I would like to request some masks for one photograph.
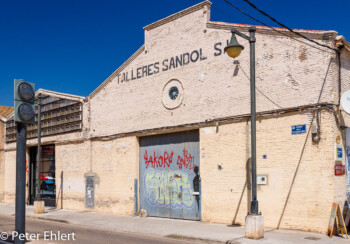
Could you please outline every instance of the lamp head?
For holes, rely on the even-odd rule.
[[[224,48],[224,50],[230,57],[235,58],[239,56],[241,52],[244,48],[244,46],[240,45],[237,40],[235,35],[235,31],[233,27],[231,30],[232,35],[230,43]]]

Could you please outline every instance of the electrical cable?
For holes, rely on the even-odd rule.
[[[283,27],[287,29],[291,32],[313,43],[318,45],[329,49],[333,51],[338,52],[338,50],[330,47],[326,45],[324,45],[313,40],[307,37],[300,33],[295,31],[287,26],[281,23],[274,18],[270,16],[270,15],[265,12],[261,10],[248,0],[242,0],[249,4],[250,6],[262,14],[270,19],[274,22]],[[227,2],[227,0],[223,0],[226,2]]]
[[[274,28],[259,20],[242,10],[227,0],[224,0],[225,2],[235,9],[249,17],[255,21],[273,30],[278,33],[283,35],[294,40],[309,46],[313,48],[317,49],[324,52],[331,53],[327,51],[311,45],[310,44],[297,39],[282,32],[277,30]],[[327,46],[326,46],[326,47],[330,48]],[[334,51],[333,48],[332,50]]]
[[[304,153],[307,143],[308,138],[311,131],[311,126],[309,126],[301,152],[296,169],[294,173],[290,187],[284,204],[283,208],[277,227],[277,229],[279,229],[285,212],[286,208],[288,204],[291,193],[296,179],[297,174],[299,171],[300,164],[301,164]],[[323,92],[331,66],[332,60],[330,60],[324,79],[322,84],[320,92],[318,98],[317,103],[320,103]],[[315,114],[313,114],[310,125],[312,125],[315,119]],[[329,109],[333,109],[333,106],[332,108]],[[320,125],[319,128],[320,130]]]
[[[272,103],[275,105],[280,108],[284,108],[276,103],[266,95],[256,86],[255,85],[255,89],[258,90],[259,93],[261,94]],[[246,77],[250,82],[250,79],[240,64],[239,66]]]
[[[304,44],[308,46],[318,50],[321,51],[328,53],[332,53],[330,52],[317,47],[310,45],[310,44],[303,41],[297,39],[291,36],[287,35],[287,34],[277,30],[274,28],[269,26],[258,20],[255,21],[257,21],[261,24],[262,24],[267,27],[278,33],[291,39]],[[212,6],[212,8],[218,11],[222,14],[233,19],[233,20],[237,21],[237,23],[241,21],[233,17],[229,14],[218,8],[214,6]],[[290,44],[285,43],[280,41],[276,39],[273,39],[277,42],[278,42],[283,45],[290,47]],[[314,50],[310,49],[308,50],[312,51]]]

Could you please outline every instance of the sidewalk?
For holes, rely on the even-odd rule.
[[[312,233],[308,232],[284,230],[276,230],[265,228],[265,238],[258,241],[250,240],[244,238],[245,228],[244,226],[233,227],[222,224],[215,224],[196,221],[178,220],[162,218],[125,216],[92,212],[85,212],[69,210],[58,210],[51,208],[46,208],[46,213],[38,215],[33,213],[33,206],[27,206],[26,211],[27,217],[66,222],[72,224],[92,227],[98,229],[104,229],[113,231],[134,233],[180,239],[191,240],[204,240],[208,243],[216,242],[236,244],[237,243],[257,244],[272,243],[284,244],[295,243],[313,243],[317,244],[324,243],[350,243],[350,239],[343,238],[335,236],[331,239],[327,236],[323,234]],[[15,210],[14,205],[0,203],[0,215],[15,215]]]

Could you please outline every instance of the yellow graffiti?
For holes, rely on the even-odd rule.
[[[173,208],[192,208],[194,204],[193,190],[187,174],[187,173],[179,171],[167,171],[150,169],[146,171],[144,178],[144,188],[145,194],[150,205],[155,206],[165,206]]]

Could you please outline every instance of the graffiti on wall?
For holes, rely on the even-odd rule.
[[[174,209],[183,207],[188,208],[193,208],[194,204],[193,190],[187,173],[178,170],[176,171],[160,170],[148,169],[144,176],[144,187],[145,195],[148,201],[151,206],[164,206],[169,207]]]
[[[178,157],[177,164],[180,170],[184,167],[185,168],[191,170],[195,168],[194,161],[194,157],[190,154],[188,152],[185,148],[183,151],[183,157],[179,156]]]
[[[162,155],[157,155],[155,151],[149,156],[148,157],[148,152],[149,151],[145,150],[144,157],[146,169],[151,165],[152,168],[169,168],[173,161],[174,152],[169,152],[165,151]],[[186,169],[191,170],[195,168],[194,159],[192,155],[187,152],[189,151],[185,149],[183,150],[183,154],[182,156],[178,155],[177,163],[179,170]]]
[[[173,152],[169,153],[165,151],[163,155],[157,156],[155,151],[153,154],[153,158],[151,153],[149,158],[147,150],[145,150],[144,159],[145,159],[146,169],[151,163],[152,168],[164,167],[170,167],[170,164],[172,164],[173,156],[174,153]]]

